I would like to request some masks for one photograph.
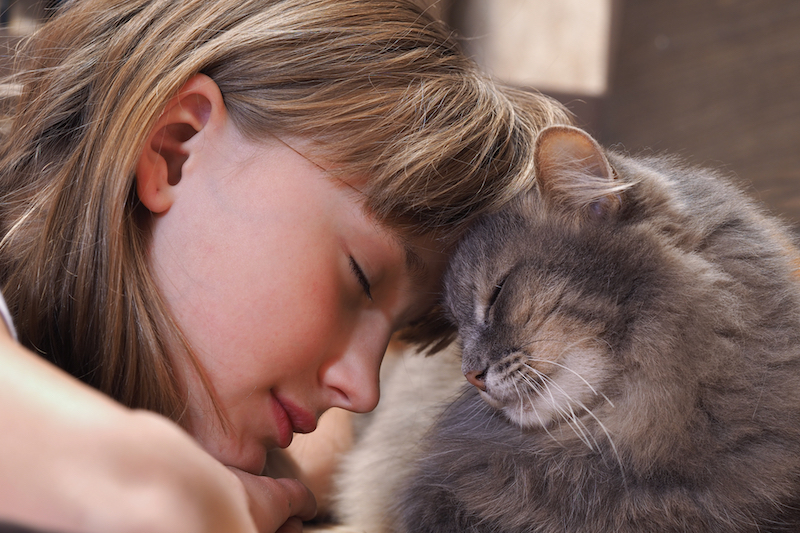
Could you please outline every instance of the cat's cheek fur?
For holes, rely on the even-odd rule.
[[[601,402],[612,402],[600,392],[604,383],[610,379],[611,370],[607,361],[608,355],[605,350],[587,343],[570,350],[561,357],[555,370],[537,384],[538,390],[533,393],[521,389],[530,384],[530,380],[517,382],[509,385],[518,391],[513,401],[498,402],[485,393],[480,393],[484,400],[492,406],[500,410],[513,423],[523,428],[547,428],[557,421],[573,422],[577,418],[584,415]]]

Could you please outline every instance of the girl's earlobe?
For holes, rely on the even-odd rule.
[[[165,125],[149,137],[137,164],[136,173],[136,180],[137,194],[141,202],[153,213],[162,213],[167,211],[173,202],[173,187],[179,183],[181,178],[183,165],[188,158],[188,152],[182,149],[183,143],[197,133],[190,126],[183,124]]]
[[[167,211],[174,201],[174,189],[182,180],[184,163],[189,159],[197,143],[188,142],[199,134],[206,131],[207,127],[225,115],[224,101],[218,87],[212,79],[202,74],[197,74],[184,85],[176,96],[169,101],[147,138],[137,163],[136,172],[136,190],[140,200],[152,213],[162,213]]]

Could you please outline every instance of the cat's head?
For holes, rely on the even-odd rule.
[[[542,131],[535,147],[537,188],[507,208],[476,223],[457,249],[445,278],[445,306],[458,327],[462,346],[462,370],[489,404],[503,411],[510,420],[523,427],[548,426],[555,420],[575,417],[608,400],[609,385],[620,372],[620,363],[613,355],[629,322],[635,320],[636,300],[647,299],[646,291],[658,284],[648,282],[648,276],[657,276],[653,248],[648,243],[631,242],[625,231],[627,192],[637,182],[616,173],[601,147],[582,130],[558,125]]]

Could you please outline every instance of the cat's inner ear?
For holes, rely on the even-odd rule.
[[[536,177],[539,189],[546,200],[570,210],[578,211],[591,219],[603,219],[614,214],[619,210],[622,200],[621,193],[626,187],[622,185],[599,144],[590,136],[582,130],[568,126],[552,126],[541,131],[537,139],[534,156]]]

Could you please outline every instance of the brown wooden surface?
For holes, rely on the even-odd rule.
[[[599,134],[603,143],[620,146],[633,154],[643,150],[677,153],[693,162],[723,169],[752,184],[754,193],[795,226],[800,225],[800,0],[628,0],[622,2],[617,46],[611,72],[611,92],[602,104],[599,120]]]

